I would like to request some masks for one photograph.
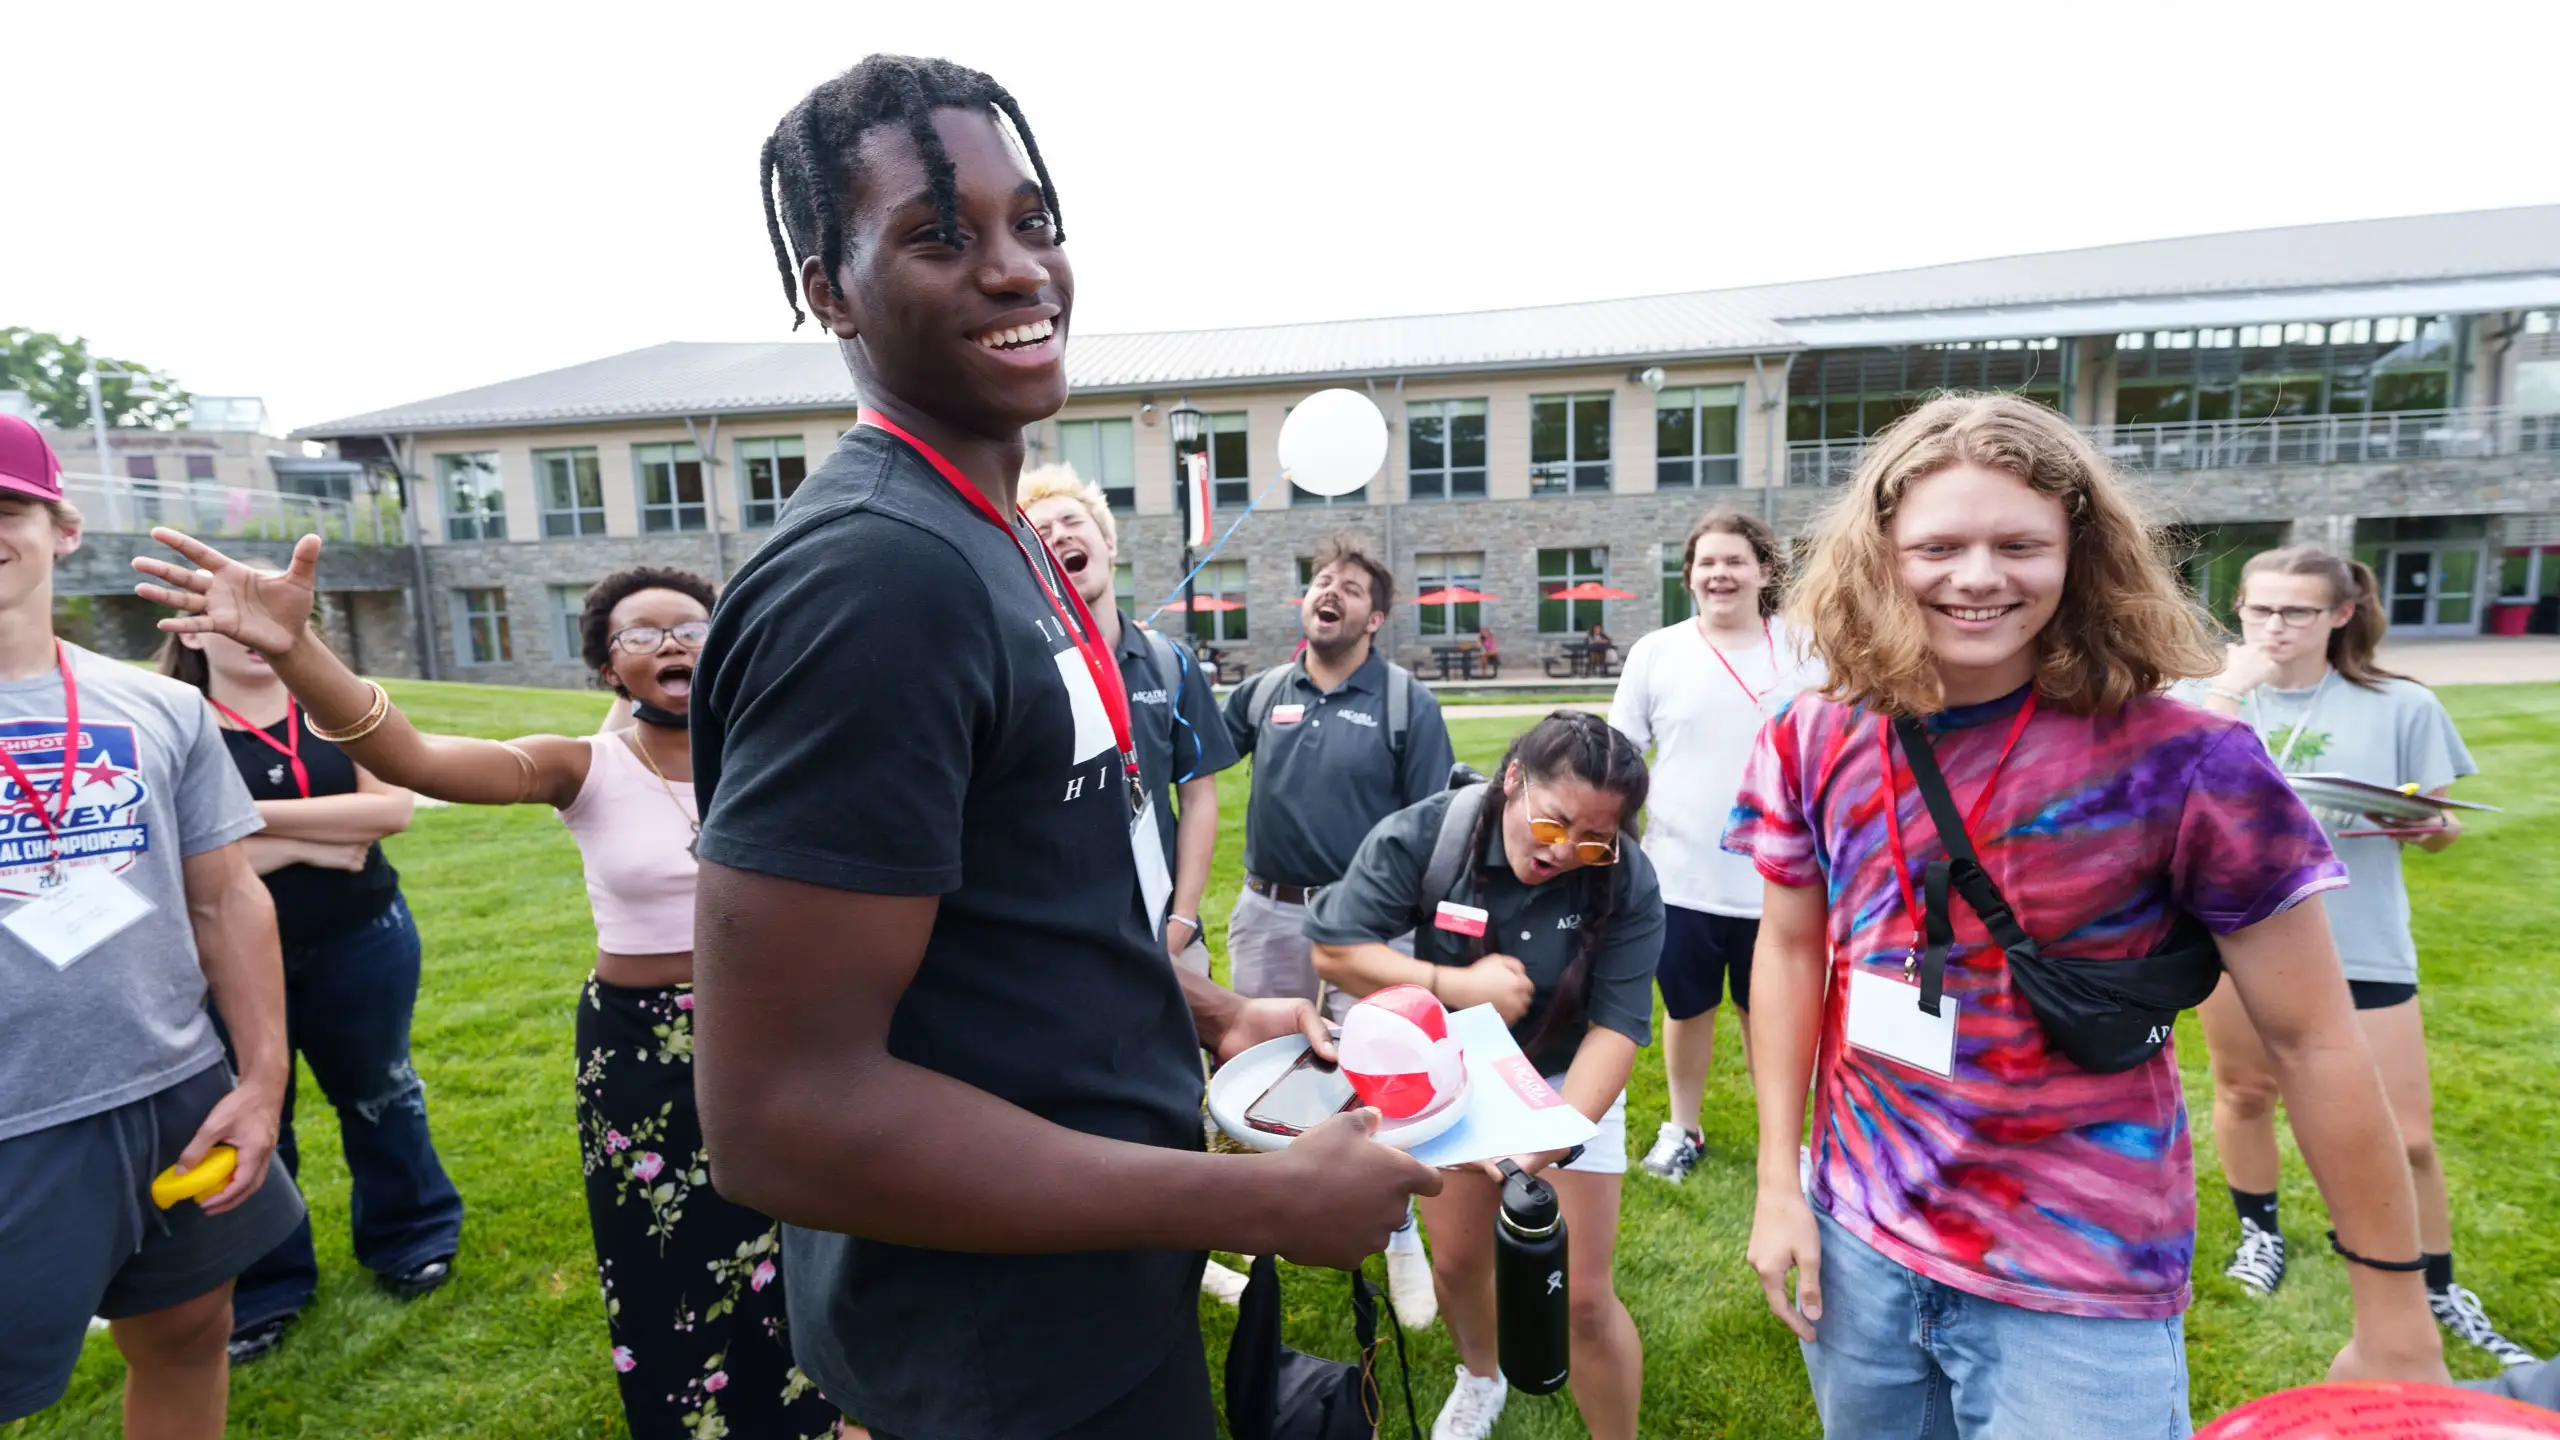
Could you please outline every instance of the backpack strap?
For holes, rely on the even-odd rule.
[[[1965,897],[2004,952],[2038,955],[2036,941],[2026,932],[1982,865],[1935,757],[1924,727],[1912,717],[1897,717],[1892,724],[1920,792],[1950,858],[1930,860],[1924,871],[1925,913],[1920,1005],[1931,1016],[1940,1014],[1945,962],[1953,936],[1946,900],[1950,884]]]
[[[1160,677],[1170,675],[1170,692],[1167,697],[1167,711],[1173,718],[1177,740],[1181,732],[1195,729],[1183,713],[1181,693],[1190,672],[1190,661],[1163,633],[1150,629],[1142,629],[1156,662]],[[1196,730],[1193,735],[1194,758],[1193,767],[1169,778],[1177,786],[1196,777],[1201,748]],[[1178,742],[1170,758],[1175,767],[1180,765]]]
[[[1386,662],[1389,678],[1387,702],[1387,724],[1390,749],[1400,771],[1406,752],[1406,739],[1410,726],[1414,688],[1418,682],[1409,670],[1390,660]]]
[[[1416,909],[1418,931],[1430,928],[1435,908],[1452,893],[1469,860],[1469,844],[1490,786],[1478,783],[1453,790],[1422,878]]]
[[[1258,768],[1260,750],[1268,731],[1268,720],[1289,677],[1301,671],[1299,663],[1292,661],[1284,664],[1272,666],[1247,680],[1246,711],[1252,722],[1254,741],[1253,749]]]

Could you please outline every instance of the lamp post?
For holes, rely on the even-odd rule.
[[[1204,415],[1185,398],[1167,415],[1168,430],[1173,443],[1174,465],[1182,543],[1181,558],[1186,636],[1196,650],[1198,638],[1196,627],[1195,586],[1192,576],[1193,564],[1192,486],[1186,468],[1185,448],[1201,439]]]
[[[121,528],[123,521],[116,491],[112,483],[112,464],[103,401],[103,376],[110,375],[128,379],[148,378],[144,373],[98,360],[93,349],[87,352],[87,365],[84,379],[99,475],[105,483],[100,487],[107,504],[107,528],[111,531]],[[133,392],[139,396],[150,396],[157,393],[147,388]]]

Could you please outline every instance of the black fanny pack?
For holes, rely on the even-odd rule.
[[[1920,722],[1904,717],[1893,723],[1920,792],[1951,858],[1928,861],[1924,874],[1924,950],[1920,1006],[1933,1016],[1940,1013],[1945,961],[1953,938],[1948,906],[1949,888],[1964,897],[2004,952],[2012,982],[2026,998],[2049,1043],[2086,1071],[2111,1074],[2136,1067],[2158,1053],[2169,1037],[2178,1012],[2203,1004],[2218,984],[2222,964],[2212,935],[2198,919],[2182,912],[2168,935],[2147,956],[2098,960],[2045,954],[2021,925],[1980,862]]]

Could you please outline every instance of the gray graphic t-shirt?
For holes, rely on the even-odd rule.
[[[80,710],[67,801],[56,791],[64,776],[65,695],[59,674],[0,683],[0,743],[38,793],[32,797],[0,769],[0,922],[38,894],[57,847],[67,870],[105,869],[153,908],[64,967],[58,967],[8,929],[0,928],[0,1141],[81,1118],[161,1091],[219,1061],[221,1051],[205,1010],[206,992],[186,903],[181,860],[254,834],[263,824],[199,692],[179,682],[67,645]],[[33,804],[39,799],[57,819],[58,839],[49,835]]]
[[[2478,771],[2452,722],[2431,690],[2413,681],[2392,678],[2369,690],[2332,673],[2325,686],[2290,691],[2260,686],[2241,710],[2285,772],[2340,774],[2393,788],[2415,782],[2421,791],[2433,791]],[[2384,837],[2337,838],[2339,830],[2372,828],[2371,821],[2313,810],[2350,874],[2349,886],[2322,899],[2348,979],[2415,984],[2418,974],[2400,842]],[[2197,704],[2204,700],[2204,682],[2188,682],[2172,692]]]

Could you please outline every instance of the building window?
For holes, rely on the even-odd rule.
[[[1836,350],[1800,353],[1789,366],[1788,437],[1790,443],[1854,440],[1877,433],[1942,390],[1996,390],[2013,392],[2057,410],[2063,408],[2061,340],[2050,338],[1944,342],[1912,346]]]
[[[1695,600],[1688,587],[1685,562],[1689,543],[1684,540],[1661,542],[1662,625],[1669,626],[1684,623],[1695,614]]]
[[[597,452],[592,448],[534,451],[540,533],[546,538],[604,534],[606,529]]]
[[[1742,387],[1737,384],[1664,390],[1656,398],[1657,457],[1657,488],[1665,489],[1739,485],[1740,479],[1740,414]]]
[[[446,540],[453,541],[502,540],[506,538],[505,509],[496,452],[437,455],[441,497],[445,513]]]
[[[1487,401],[1478,399],[1415,402],[1407,408],[1409,496],[1415,501],[1485,497],[1487,490]]]
[[[2272,323],[2205,329],[2127,333],[2116,337],[2116,424],[2126,426],[2437,410],[2449,407],[2455,359],[2451,324],[2443,317],[2388,317],[2353,321]]]
[[[1485,556],[1480,552],[1417,553],[1415,577],[1417,595],[1445,588],[1482,589]],[[1452,605],[1419,605],[1420,634],[1423,638],[1472,637],[1481,625],[1481,603],[1469,601]]]
[[[1129,419],[1060,422],[1059,427],[1059,458],[1081,479],[1102,489],[1109,509],[1128,513],[1135,508],[1134,426]]]
[[[460,665],[480,665],[512,661],[512,643],[504,590],[494,588],[461,589],[454,592],[455,630],[455,652]]]
[[[1247,637],[1246,563],[1242,561],[1215,561],[1201,568],[1193,583],[1193,593],[1200,602],[1232,602],[1235,608],[1224,610],[1208,610],[1190,615],[1190,631],[1196,641],[1212,643],[1243,642]]]
[[[1188,456],[1205,448],[1209,452],[1214,505],[1221,507],[1246,505],[1252,496],[1247,440],[1247,412],[1222,412],[1204,416],[1201,437],[1187,446],[1176,446],[1176,488],[1182,485]]]
[[[583,640],[580,623],[589,585],[554,585],[547,587],[553,613],[555,658],[563,662],[583,664]]]
[[[1603,547],[1564,549],[1543,549],[1537,552],[1540,598],[1538,611],[1540,634],[1575,635],[1603,622],[1606,601],[1588,600],[1561,601],[1544,598],[1553,592],[1587,583],[1606,583],[1607,548]]]
[[[1531,397],[1531,491],[1536,495],[1608,492],[1611,487],[1610,445],[1611,395],[1605,392],[1585,394],[1537,396]]]
[[[208,455],[191,454],[184,457],[187,480],[192,483],[209,483],[216,479],[215,457]]]
[[[1134,573],[1132,563],[1124,561],[1115,564],[1113,574],[1113,599],[1116,604],[1134,609]]]
[[[641,524],[644,533],[665,533],[706,530],[708,523],[701,455],[692,442],[634,445],[634,463],[638,477]]]
[[[150,455],[134,455],[125,457],[125,471],[128,478],[144,481],[155,482],[159,479],[157,457]]]
[[[736,442],[736,458],[741,489],[740,504],[741,524],[747,528],[768,528],[776,523],[782,504],[794,494],[806,476],[804,441],[798,436],[742,438]]]

